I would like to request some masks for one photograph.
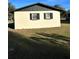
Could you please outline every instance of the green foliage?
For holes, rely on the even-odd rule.
[[[67,13],[67,21],[70,22],[70,10],[68,10]]]
[[[64,10],[65,12],[65,8],[59,5],[55,5],[54,7],[60,9],[60,10]]]
[[[13,6],[11,3],[8,3],[8,11],[10,12],[15,10],[14,4]]]
[[[14,18],[13,13],[10,13],[15,10],[14,4],[13,6],[12,3],[8,3],[8,20],[13,20],[13,16]]]
[[[66,18],[67,14],[67,12],[64,7],[63,7],[59,5],[54,5],[54,7],[62,11],[60,11],[61,15],[61,18],[64,18],[62,17]]]

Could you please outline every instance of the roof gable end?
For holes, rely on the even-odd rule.
[[[59,11],[63,11],[54,7],[49,6],[45,4],[40,3],[36,3],[36,4],[29,5],[21,8],[15,10],[15,11],[19,11],[25,9],[25,8],[29,8],[37,5],[40,6],[53,10]]]

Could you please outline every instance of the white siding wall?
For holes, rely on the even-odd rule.
[[[56,27],[60,27],[61,26],[60,19],[60,12],[58,11],[17,11],[15,12],[14,13],[15,25],[15,29],[26,29],[39,28],[45,28]],[[30,13],[39,13],[40,15],[40,20],[30,20]],[[44,17],[44,13],[53,13],[53,19],[49,20],[45,20]]]

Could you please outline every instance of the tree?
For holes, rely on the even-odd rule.
[[[60,10],[64,10],[65,12],[65,8],[61,7],[63,6],[58,5],[54,5],[54,7],[60,9]]]
[[[67,13],[70,18],[70,10],[68,10]]]
[[[14,4],[13,6],[12,3],[8,3],[8,20],[13,20],[13,16],[14,17],[12,12],[15,10]]]
[[[61,20],[65,19],[66,20],[67,13],[64,7],[63,7],[59,5],[54,5],[54,7],[62,11],[60,11],[61,16]]]
[[[67,13],[67,21],[70,22],[70,10],[68,10]]]
[[[8,3],[8,11],[10,12],[15,10],[15,7],[11,4],[13,3]]]

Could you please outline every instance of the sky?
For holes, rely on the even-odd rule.
[[[67,10],[70,9],[70,0],[10,0],[8,1],[14,5],[16,9],[19,8],[32,4],[37,3],[42,3],[46,4],[50,6],[59,5],[63,7]]]

